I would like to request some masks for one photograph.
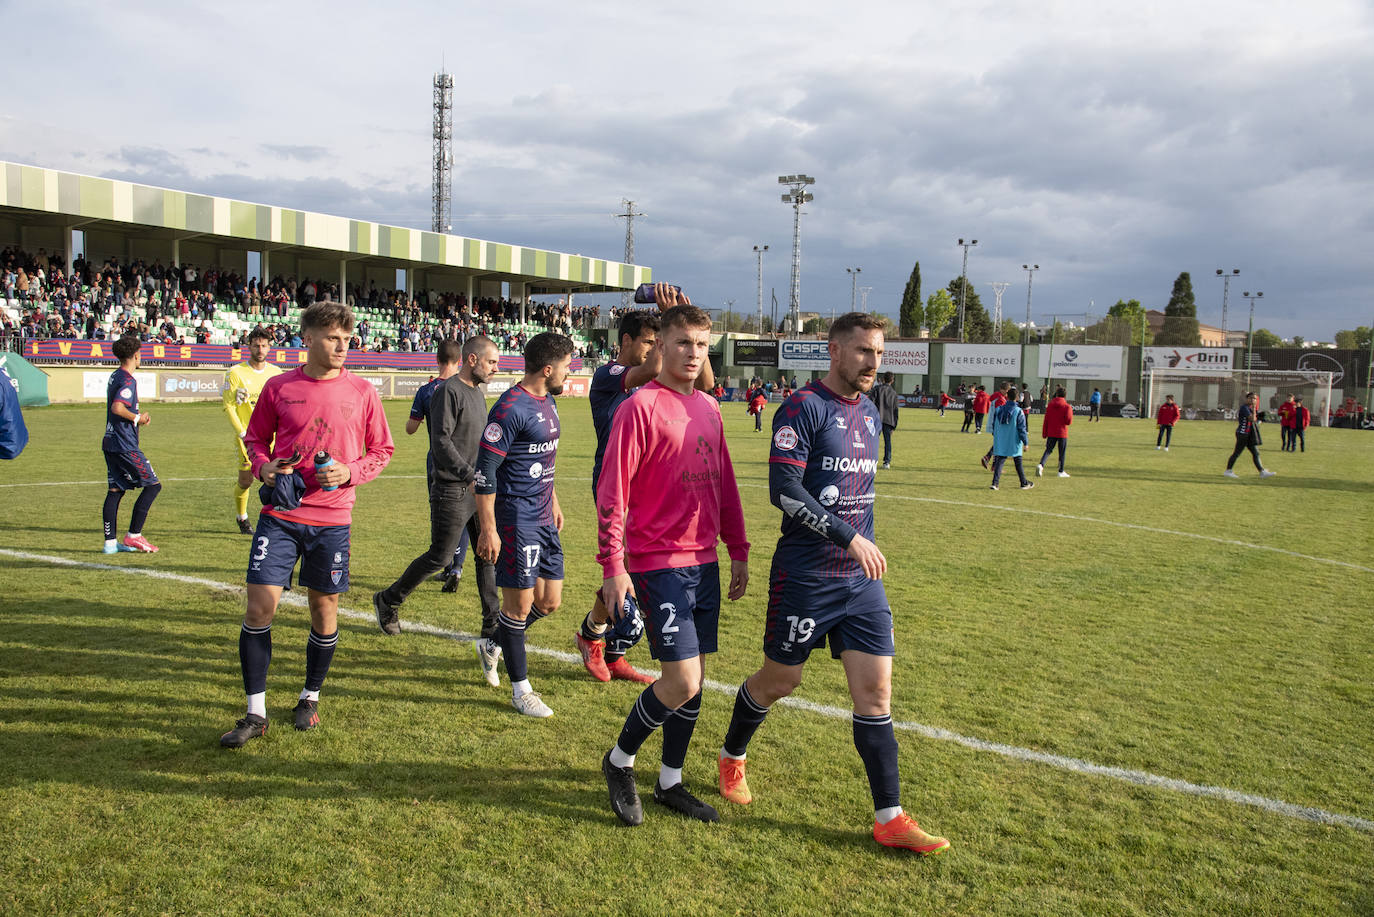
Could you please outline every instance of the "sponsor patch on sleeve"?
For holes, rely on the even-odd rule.
[[[119,396],[124,399],[128,399],[132,397],[132,390],[127,387],[119,390]]]
[[[502,435],[502,427],[497,423],[493,422],[488,424],[484,431],[484,437],[488,442],[495,443],[501,439]]]
[[[776,431],[773,439],[773,443],[776,448],[782,451],[791,451],[797,444],[798,440],[796,432],[789,426],[782,426]]]
[[[625,368],[624,364],[613,363],[608,370],[611,376],[618,376],[624,372]]]

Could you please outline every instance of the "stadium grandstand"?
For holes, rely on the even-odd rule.
[[[283,348],[295,345],[299,312],[316,299],[343,299],[353,306],[359,322],[349,365],[404,365],[380,355],[432,352],[441,340],[484,334],[494,339],[504,354],[515,357],[531,335],[553,329],[572,336],[584,361],[595,364],[602,356],[603,337],[591,333],[608,327],[614,316],[594,306],[569,306],[574,294],[628,290],[651,279],[648,267],[161,188],[0,161],[0,325],[10,350],[39,341],[102,340],[133,333],[149,342],[174,345],[240,345],[252,328],[262,324]],[[552,302],[532,300],[532,296],[555,296]]]

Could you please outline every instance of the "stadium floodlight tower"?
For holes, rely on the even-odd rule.
[[[978,240],[973,239],[966,242],[963,238],[959,238],[956,243],[963,248],[963,265],[961,271],[961,284],[958,316],[959,336],[961,343],[965,341],[965,310],[967,275],[968,249],[978,244]]]
[[[851,275],[851,301],[850,312],[855,311],[857,300],[857,284],[858,276],[862,270],[861,266],[852,268],[846,267],[845,271]]]
[[[1229,274],[1222,269],[1218,268],[1215,274],[1223,279],[1223,298],[1221,324],[1222,336],[1224,345],[1228,326],[1228,314],[1229,282],[1232,277],[1239,275],[1241,270],[1233,268]]]
[[[622,204],[624,211],[613,215],[617,218],[626,220],[626,234],[624,256],[624,262],[628,264],[635,264],[635,252],[634,219],[645,214],[634,210],[634,200],[622,199]],[[631,305],[632,293],[628,290],[622,293],[621,307],[627,310]]]
[[[814,185],[816,178],[801,174],[778,176],[778,183],[789,187],[789,191],[781,195],[782,202],[792,205],[794,213],[793,244],[789,304],[794,334],[800,332],[800,227],[801,206],[814,200],[814,195],[805,190],[807,186]]]
[[[1029,329],[1031,325],[1031,307],[1033,276],[1034,272],[1040,269],[1039,264],[1023,264],[1023,268],[1028,274],[1028,283],[1026,317],[1026,322],[1023,337],[1023,343],[1029,343]]]
[[[447,233],[451,231],[451,196],[453,95],[454,77],[441,70],[433,76],[433,132],[432,141],[433,177],[432,193],[433,203],[432,232]]]
[[[768,244],[761,245],[753,245],[753,251],[756,255],[757,263],[757,304],[759,327],[759,335],[764,334],[763,313],[762,280],[762,266],[763,254],[770,249]]]

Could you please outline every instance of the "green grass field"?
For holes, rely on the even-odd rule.
[[[923,728],[899,730],[905,807],[954,846],[930,861],[877,848],[869,836],[871,804],[848,724],[823,710],[777,707],[749,750],[753,805],[735,808],[714,796],[715,760],[733,701],[708,691],[686,770],[688,785],[723,809],[721,825],[690,824],[648,801],[659,743],[652,738],[639,756],[646,825],[625,830],[609,811],[599,764],[636,694],[634,685],[594,683],[568,655],[532,655],[530,677],[557,714],[544,722],[522,718],[480,678],[469,643],[432,632],[385,638],[371,620],[370,597],[425,548],[424,438],[403,435],[406,404],[387,405],[399,449],[385,476],[360,490],[353,535],[353,588],[317,731],[294,733],[288,717],[303,676],[307,614],[294,605],[278,615],[268,698],[274,730],[238,753],[219,749],[216,737],[243,713],[236,647],[248,542],[232,526],[230,433],[217,405],[154,405],[143,447],[166,484],[146,528],[158,555],[100,554],[101,407],[59,405],[27,413],[33,441],[0,490],[0,913],[485,914],[1166,914],[1374,914],[1374,637],[1368,601],[1374,584],[1374,436],[1311,429],[1306,454],[1279,453],[1277,427],[1267,427],[1266,463],[1280,475],[1262,483],[1247,464],[1239,482],[1220,477],[1232,438],[1230,424],[1181,423],[1169,454],[1155,451],[1149,422],[1114,420],[1072,427],[1068,480],[1045,476],[1033,491],[991,490],[977,459],[990,437],[959,435],[960,416],[904,411],[893,470],[879,474],[878,531],[897,628],[894,719]],[[725,416],[754,552],[747,598],[723,608],[721,649],[707,675],[730,691],[759,664],[767,570],[779,516],[766,499],[766,439],[735,404]],[[593,440],[585,401],[565,400],[559,476],[568,569],[563,610],[530,631],[531,645],[564,652],[599,580],[589,480]],[[475,592],[466,578],[455,598],[427,584],[402,609],[403,622],[468,634],[478,626]],[[798,696],[819,706],[848,708],[841,669],[825,655],[814,658]],[[1177,780],[1145,786],[1028,752]],[[1310,809],[1346,818],[1324,825]]]

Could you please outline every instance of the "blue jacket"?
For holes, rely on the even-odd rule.
[[[17,389],[17,384],[0,364],[0,459],[14,459],[19,455],[28,443],[29,435],[22,414]]]
[[[1022,455],[1023,446],[1028,445],[1028,427],[1025,415],[1016,404],[1009,402],[995,408],[992,412],[990,426],[993,437],[993,454],[999,456],[1013,457]]]

